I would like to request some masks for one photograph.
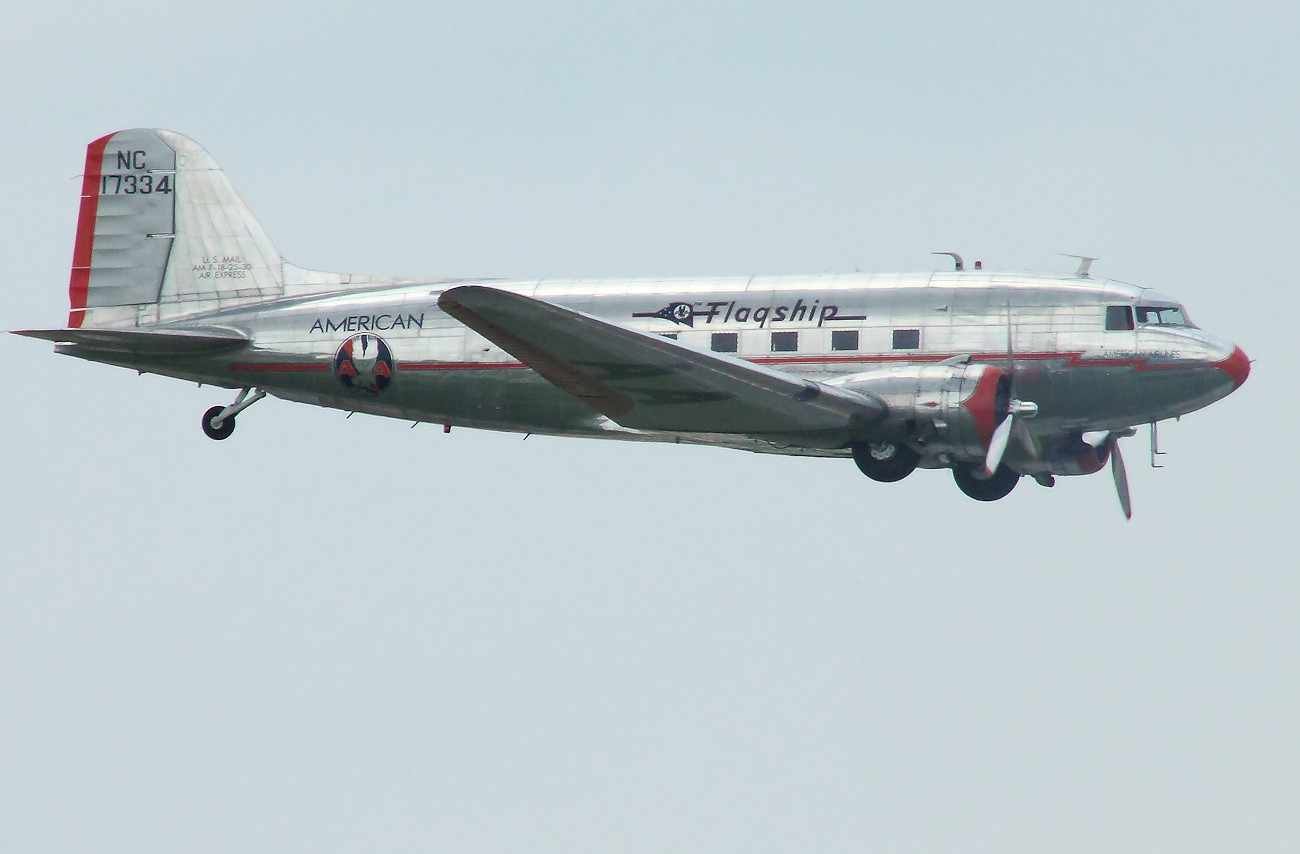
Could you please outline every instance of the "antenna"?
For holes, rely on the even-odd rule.
[[[964,270],[964,263],[962,258],[958,253],[954,252],[942,251],[944,252],[933,252],[930,254],[937,255],[948,256],[953,259],[955,266],[955,271],[960,271]]]
[[[1076,255],[1068,253],[1059,253],[1063,256],[1078,259],[1080,263],[1075,272],[1076,276],[1082,278],[1090,278],[1090,267],[1093,261],[1098,260],[1097,258],[1088,256]]]

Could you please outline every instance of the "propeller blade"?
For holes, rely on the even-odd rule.
[[[1131,519],[1132,515],[1131,501],[1126,471],[1119,445],[1117,440],[1111,443],[1111,469],[1119,500],[1126,519]]]
[[[1022,445],[1032,458],[1037,460],[1042,458],[1042,449],[1040,444],[1027,425],[1024,419],[1018,419],[1015,423],[1015,433]]]
[[[1015,419],[1014,414],[1010,414],[999,424],[991,438],[985,464],[985,473],[991,476],[996,470],[1000,464],[1004,455]]]

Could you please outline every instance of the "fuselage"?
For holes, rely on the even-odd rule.
[[[1182,415],[1224,397],[1243,382],[1250,365],[1236,345],[1191,325],[1178,303],[1153,291],[1120,282],[1087,278],[969,271],[944,273],[746,277],[685,279],[485,281],[494,288],[518,293],[650,333],[672,337],[684,346],[724,353],[833,386],[890,366],[932,364],[961,357],[1004,367],[1013,358],[1017,396],[1038,404],[1032,430],[1044,436],[1119,429]],[[232,387],[257,386],[283,399],[422,422],[534,433],[713,444],[792,454],[848,453],[840,449],[721,435],[629,430],[592,410],[438,308],[437,300],[447,283],[429,283],[282,300],[190,317],[167,327],[231,328],[252,339],[244,351],[186,358],[111,357],[65,344],[64,352],[185,379]],[[349,386],[335,373],[336,356],[342,343],[362,332],[377,337],[391,352],[392,378],[382,388]]]

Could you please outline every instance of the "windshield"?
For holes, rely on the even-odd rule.
[[[1142,325],[1150,325],[1184,327],[1192,326],[1181,306],[1135,306],[1137,324]]]

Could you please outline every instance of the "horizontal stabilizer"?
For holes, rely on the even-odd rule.
[[[58,344],[67,344],[100,351],[144,355],[200,355],[237,349],[247,344],[250,339],[244,334],[225,328],[205,327],[181,329],[86,329],[13,330],[13,334],[52,341]]]
[[[873,397],[839,389],[739,359],[682,345],[675,341],[507,291],[479,286],[460,286],[444,291],[438,302],[440,308],[521,361],[551,383],[583,401],[616,422],[628,428],[769,436],[857,430],[886,416],[888,407]]]

